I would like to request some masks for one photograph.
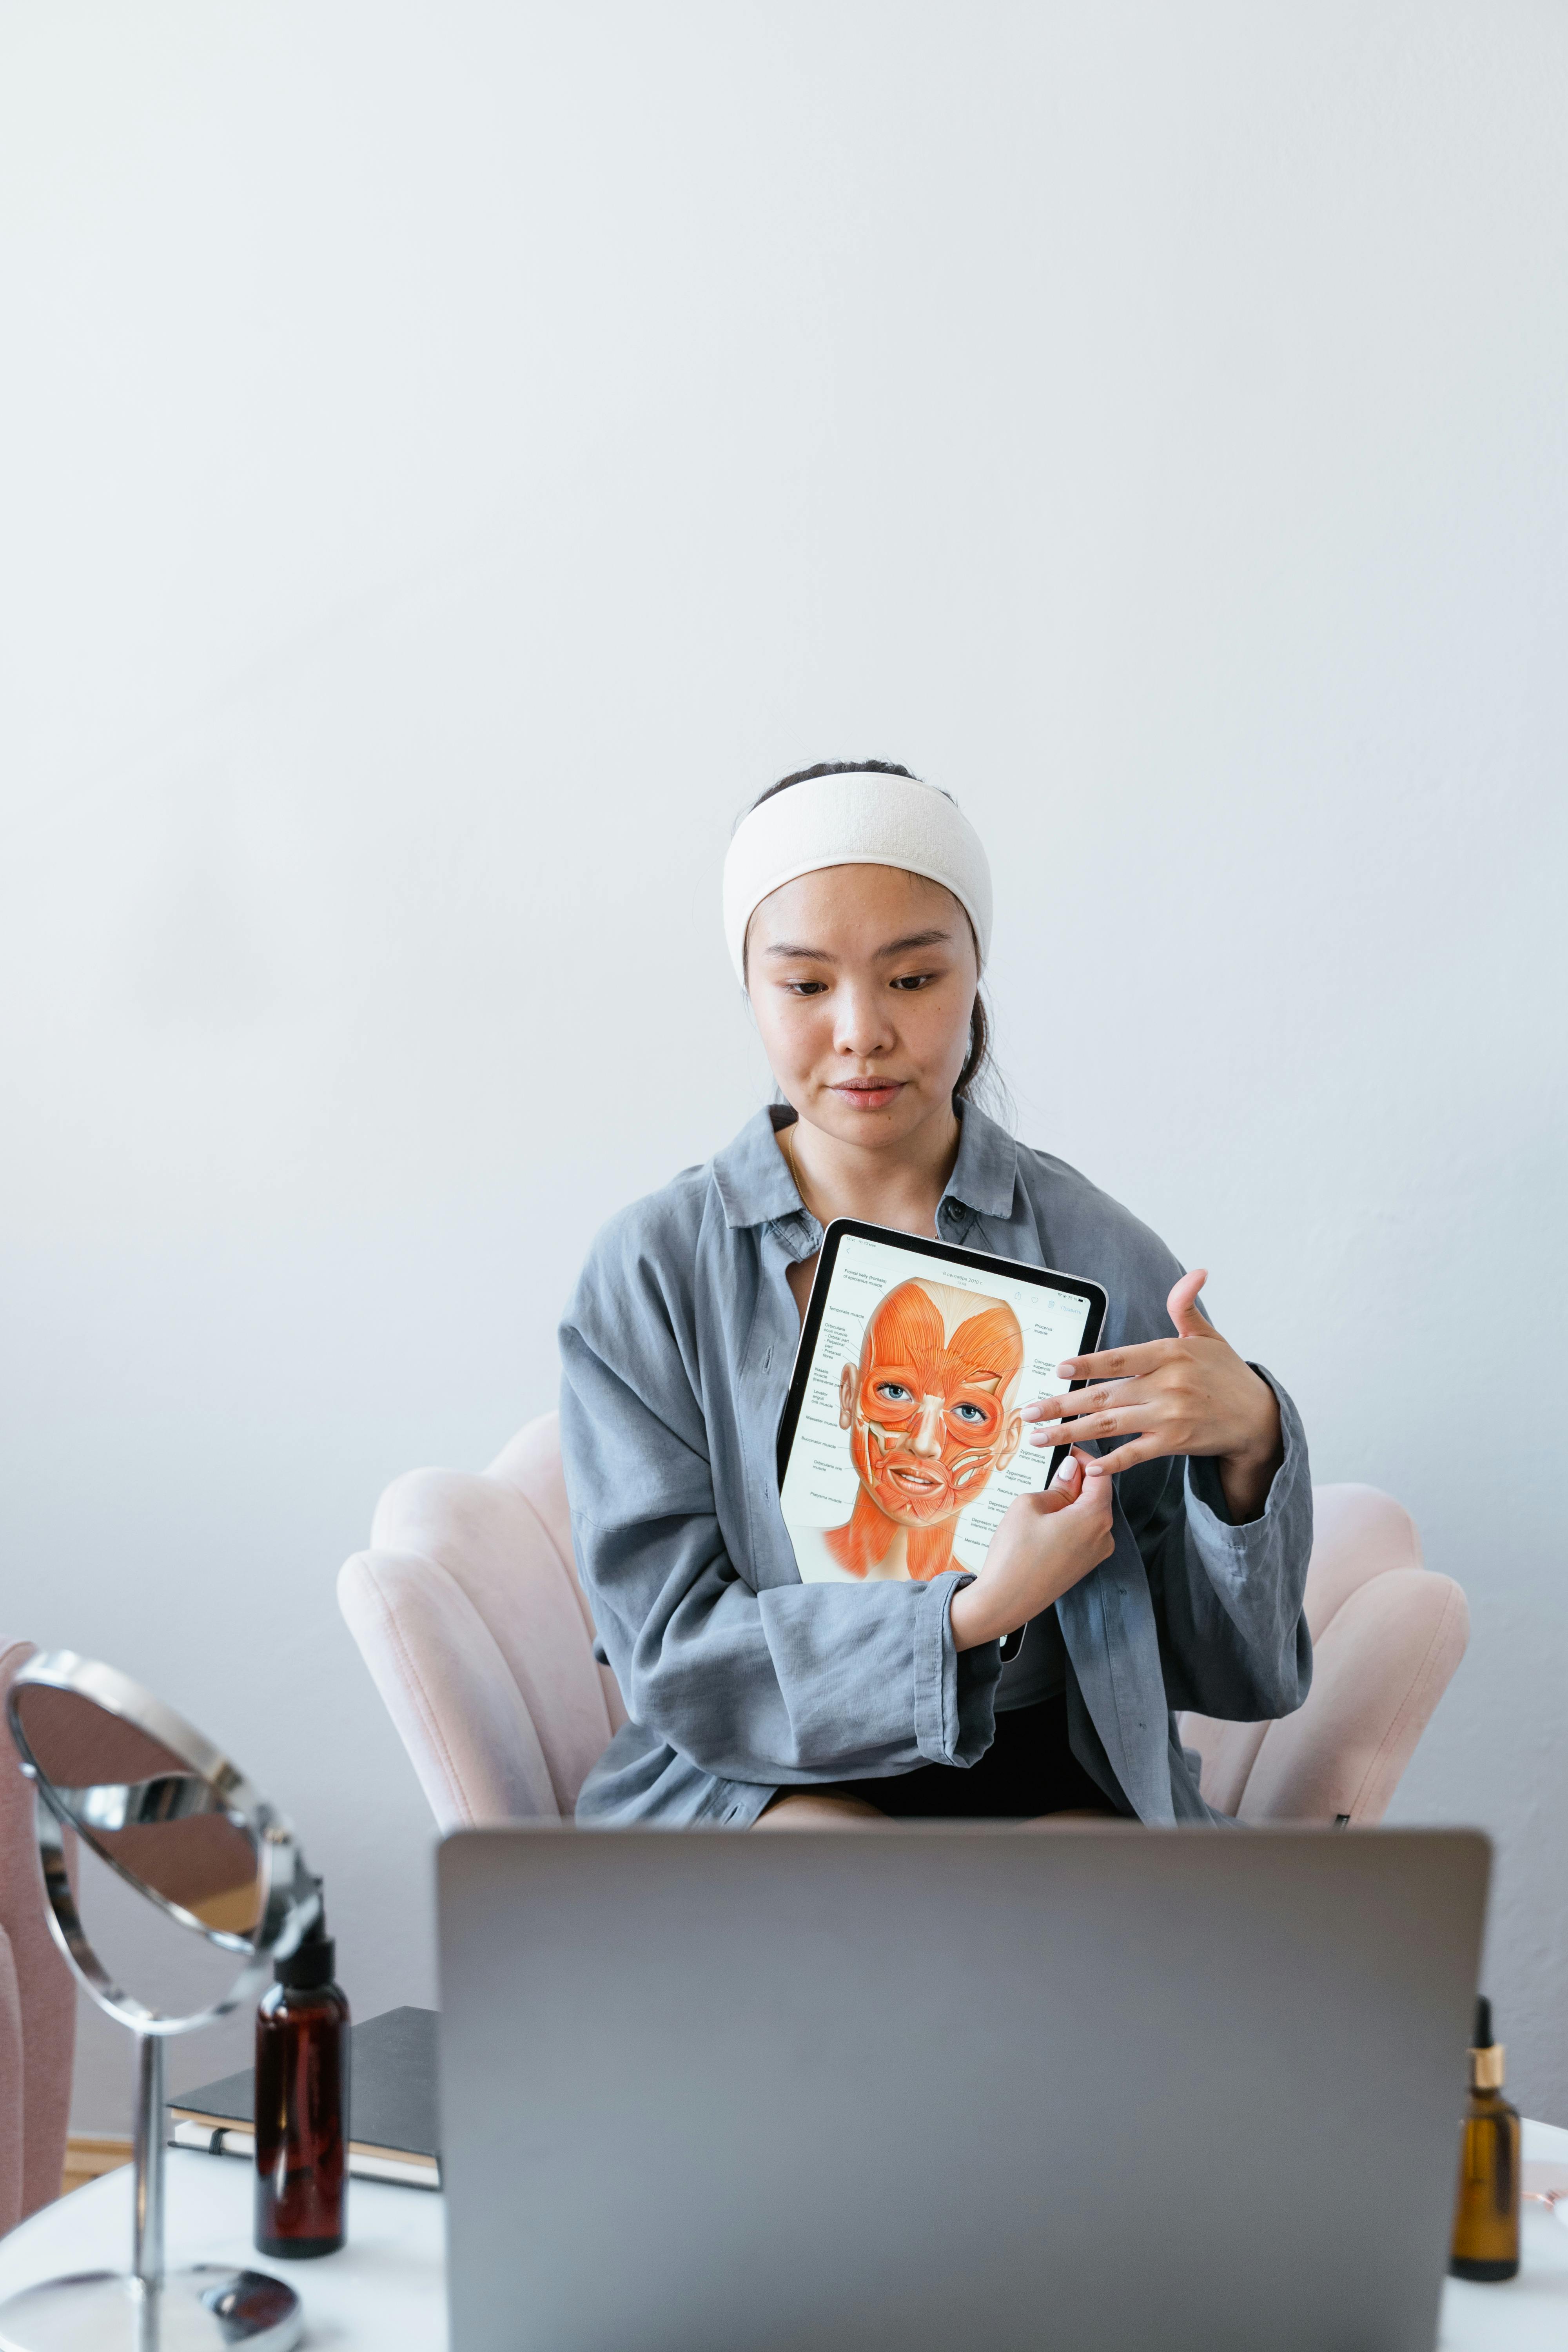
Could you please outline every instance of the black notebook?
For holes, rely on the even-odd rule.
[[[437,2012],[404,2006],[350,2028],[350,2175],[439,2188],[437,2079]],[[250,2158],[254,2156],[254,2080],[248,2070],[187,2092],[168,2104],[171,2144]]]

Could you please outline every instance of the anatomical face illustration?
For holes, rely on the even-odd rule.
[[[840,1379],[840,1424],[847,1431],[859,1486],[851,1517],[845,1526],[825,1531],[824,1540],[837,1564],[855,1577],[906,1577],[926,1581],[953,1565],[952,1538],[958,1516],[982,1494],[994,1473],[1012,1461],[1021,1441],[1021,1415],[1009,1402],[1024,1360],[1022,1332],[1015,1311],[1006,1302],[923,1277],[901,1282],[883,1298],[868,1322],[858,1362],[845,1365]]]

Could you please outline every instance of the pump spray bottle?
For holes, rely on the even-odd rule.
[[[255,2071],[256,2247],[268,2256],[299,2259],[327,2255],[343,2247],[346,2234],[350,2009],[345,1995],[333,1980],[336,1945],[327,1933],[324,1910],[290,1956],[275,1963],[275,1980],[257,2010]]]

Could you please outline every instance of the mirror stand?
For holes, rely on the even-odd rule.
[[[0,2352],[225,2352],[240,2346],[247,2352],[288,2352],[300,2342],[303,2314],[295,2290],[269,2274],[217,2265],[195,2265],[167,2273],[164,2266],[164,2034],[142,2030],[137,2033],[137,2086],[133,2132],[133,2227],[132,2272],[88,2273],[49,2281],[0,2304]]]
[[[163,2038],[143,2032],[136,2037],[137,2084],[133,2125],[133,2223],[132,2279],[143,2300],[161,2290],[164,2273],[164,2204],[165,2146],[162,2122],[164,2101],[164,2063]]]
[[[319,1914],[319,1895],[288,1825],[189,1725],[111,1669],[58,1652],[33,1657],[14,1679],[6,1711],[24,1773],[35,1782],[37,1840],[50,1927],[76,1975],[100,2007],[133,2032],[136,2048],[132,2270],[54,2278],[0,2303],[0,2352],[292,2352],[303,2330],[301,2302],[292,2287],[268,2273],[209,2264],[164,2269],[164,2042],[214,2021],[256,1992],[274,1957],[287,1955]],[[165,2016],[122,1990],[105,1969],[82,1927],[68,1864],[68,1828],[167,1915],[243,1960],[224,1998],[194,2016]]]

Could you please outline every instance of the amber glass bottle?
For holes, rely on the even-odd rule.
[[[1478,2001],[1474,2045],[1469,2052],[1469,2095],[1460,2137],[1460,2157],[1450,2264],[1454,2276],[1491,2283],[1514,2277],[1520,2266],[1521,2126],[1518,2113],[1502,2096],[1504,2050],[1493,2038],[1489,2003],[1484,1997]]]
[[[273,2257],[309,2258],[331,2254],[346,2242],[350,2004],[333,1979],[336,1949],[321,1918],[288,1958],[275,1964],[275,1981],[258,2010],[255,2073],[256,2166],[255,2244],[259,2252]]]

